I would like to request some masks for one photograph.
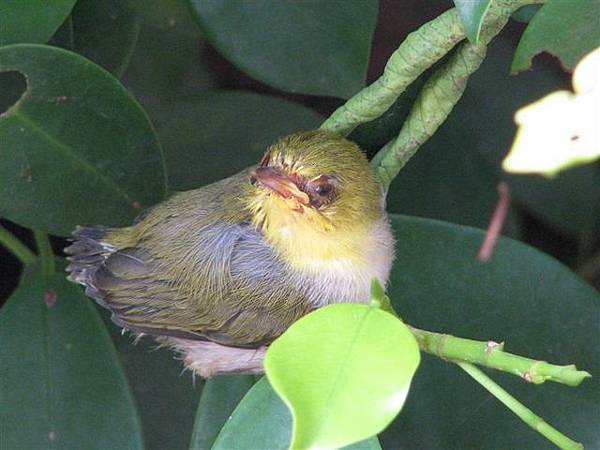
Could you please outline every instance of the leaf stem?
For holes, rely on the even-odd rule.
[[[17,238],[11,233],[7,230],[4,227],[0,226],[0,244],[4,246],[8,250],[24,265],[29,265],[35,262],[36,258],[35,254]]]
[[[457,362],[457,365],[465,371],[482,386],[515,414],[530,427],[552,442],[561,449],[568,450],[583,450],[583,445],[574,441],[544,421],[544,419],[537,415],[491,379],[477,367],[470,363],[462,362]]]
[[[54,256],[47,233],[39,230],[34,230],[34,236],[36,243],[39,255],[41,262],[42,273],[45,279],[47,279],[54,274],[55,270],[55,263]]]
[[[588,372],[577,370],[576,365],[555,365],[544,361],[531,359],[503,351],[504,344],[491,341],[478,341],[422,330],[409,326],[418,343],[421,350],[453,362],[468,362],[517,375],[526,381],[535,384],[543,384],[546,380],[577,387],[585,378],[592,377]]]

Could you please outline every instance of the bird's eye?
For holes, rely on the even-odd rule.
[[[305,190],[311,196],[311,205],[317,208],[324,206],[332,202],[336,196],[337,192],[338,181],[334,176],[320,175],[307,182]]]
[[[318,185],[315,189],[315,193],[322,196],[325,196],[331,193],[334,187],[330,184],[321,184],[323,185]]]

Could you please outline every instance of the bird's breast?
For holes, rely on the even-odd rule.
[[[279,227],[276,246],[288,267],[298,274],[298,282],[300,289],[308,289],[307,297],[316,306],[337,302],[345,302],[368,301],[371,282],[376,277],[383,286],[387,283],[394,255],[394,242],[387,218],[383,217],[380,221],[368,227],[353,231],[347,231],[338,233],[331,231],[324,232],[300,225],[289,225]]]

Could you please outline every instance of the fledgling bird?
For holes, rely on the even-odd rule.
[[[131,227],[109,228],[100,226],[78,227],[74,234],[75,242],[64,250],[70,256],[69,279],[84,285],[86,294],[111,311],[116,324],[134,333],[152,335],[181,354],[185,365],[204,377],[226,373],[262,373],[265,348],[295,321],[312,310],[331,303],[368,302],[371,279],[375,276],[383,286],[387,281],[394,253],[394,244],[379,185],[366,157],[355,144],[335,134],[323,131],[308,131],[284,137],[267,149],[259,164],[230,177],[198,189],[179,193],[143,213]]]

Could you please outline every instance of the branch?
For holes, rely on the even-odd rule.
[[[583,445],[572,440],[550,425],[497,384],[477,367],[469,363],[461,362],[456,363],[489,392],[507,407],[529,426],[552,442],[561,449],[568,450],[583,450]]]
[[[418,343],[421,350],[456,363],[472,363],[510,373],[518,376],[531,383],[541,384],[547,381],[551,381],[577,387],[585,378],[592,377],[588,372],[577,370],[576,365],[555,365],[544,361],[532,359],[509,353],[503,351],[504,344],[491,341],[486,342],[467,339],[452,336],[418,329],[409,326]]]
[[[4,246],[8,250],[24,265],[28,265],[33,263],[36,259],[36,255],[16,237],[2,226],[0,226],[0,244]]]

